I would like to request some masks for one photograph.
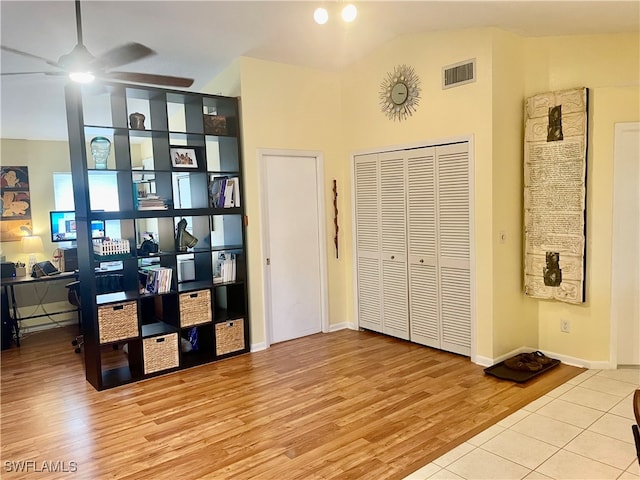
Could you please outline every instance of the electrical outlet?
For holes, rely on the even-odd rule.
[[[568,333],[570,333],[570,321],[565,319],[561,319],[560,324],[560,326],[561,332]]]

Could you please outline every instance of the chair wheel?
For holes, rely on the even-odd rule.
[[[78,344],[78,340],[74,340],[70,343],[74,346],[77,346]]]
[[[74,350],[76,354],[82,353],[81,352],[81,348],[77,347],[79,348],[75,348],[75,350]]]

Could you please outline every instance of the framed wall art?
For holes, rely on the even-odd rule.
[[[172,166],[178,168],[196,168],[198,167],[196,154],[196,150],[192,148],[171,148],[170,153]]]
[[[0,197],[1,205],[0,228],[0,241],[19,241],[24,236],[32,234],[31,210],[31,201],[29,187],[28,167],[24,166],[3,166],[0,170]]]

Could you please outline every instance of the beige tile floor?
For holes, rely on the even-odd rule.
[[[538,479],[575,480],[640,479],[640,467],[637,459],[631,427],[633,420],[632,398],[634,390],[640,386],[640,369],[588,370],[540,398],[408,476],[404,480],[443,479]]]

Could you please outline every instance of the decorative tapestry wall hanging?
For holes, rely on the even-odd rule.
[[[524,179],[524,223],[525,235],[524,282],[525,294],[532,297],[557,300],[577,304],[585,301],[586,196],[586,174],[588,111],[588,88],[578,88],[569,90],[543,93],[526,99],[525,112]]]

